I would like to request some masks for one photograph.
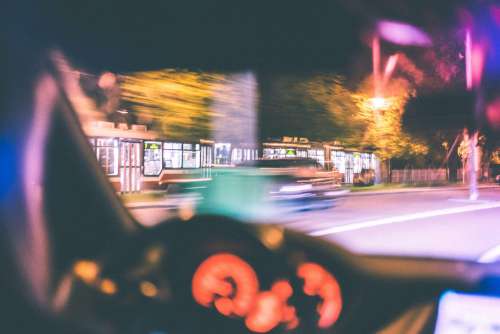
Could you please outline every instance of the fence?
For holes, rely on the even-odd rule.
[[[443,168],[444,169],[415,169],[393,170],[391,172],[391,183],[403,183],[407,184],[426,183],[435,183],[446,182],[448,178],[447,175],[447,170]]]

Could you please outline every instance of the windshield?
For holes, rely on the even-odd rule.
[[[127,72],[93,71],[75,65],[60,51],[53,56],[70,101],[76,111],[99,164],[120,198],[140,224],[152,227],[175,215],[187,219],[197,214],[210,213],[230,215],[252,223],[275,223],[338,243],[355,252],[367,254],[455,258],[486,262],[498,259],[500,240],[500,200],[499,179],[500,151],[498,135],[500,107],[496,93],[484,85],[494,72],[491,43],[483,42],[496,36],[472,29],[458,17],[439,28],[432,24],[417,26],[393,20],[378,20],[374,26],[358,37],[359,51],[353,52],[349,66],[341,69],[310,69],[206,70],[194,68],[163,68]],[[500,9],[493,5],[491,23],[495,24]]]

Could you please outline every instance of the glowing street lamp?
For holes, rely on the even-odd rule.
[[[380,110],[387,109],[390,105],[390,101],[387,99],[383,97],[375,97],[368,99],[369,107],[374,110]]]

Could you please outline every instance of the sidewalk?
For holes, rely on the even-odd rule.
[[[406,193],[423,192],[449,191],[452,190],[467,190],[470,188],[466,185],[448,185],[446,186],[439,186],[417,187],[404,187],[391,189],[381,190],[360,190],[352,192],[352,191],[345,195],[351,197],[360,196],[383,195],[390,194]],[[478,189],[483,189],[498,188],[500,191],[500,186],[494,183],[487,183],[478,185]]]
[[[176,208],[183,204],[191,203],[199,199],[195,196],[183,195],[170,195],[165,197],[154,200],[144,201],[132,201],[124,202],[124,204],[127,208],[134,209],[164,208],[169,209]]]

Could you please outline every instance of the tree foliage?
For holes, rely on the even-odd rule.
[[[373,80],[371,76],[362,82],[358,90],[354,95],[359,112],[359,117],[364,120],[365,127],[363,133],[360,133],[359,141],[362,145],[375,147],[378,155],[381,159],[400,158],[407,158],[417,155],[423,155],[428,152],[428,148],[424,142],[417,140],[403,131],[402,124],[402,117],[405,111],[405,107],[408,101],[415,93],[414,89],[409,81],[400,77],[391,80],[385,88],[385,106],[382,108],[376,108],[373,104]]]
[[[121,76],[121,82],[122,98],[136,114],[140,123],[149,124],[152,128],[168,138],[175,140],[190,140],[210,137],[211,131],[211,119],[214,113],[211,107],[214,91],[221,83],[223,76],[219,74],[189,71],[164,70],[135,73]]]

